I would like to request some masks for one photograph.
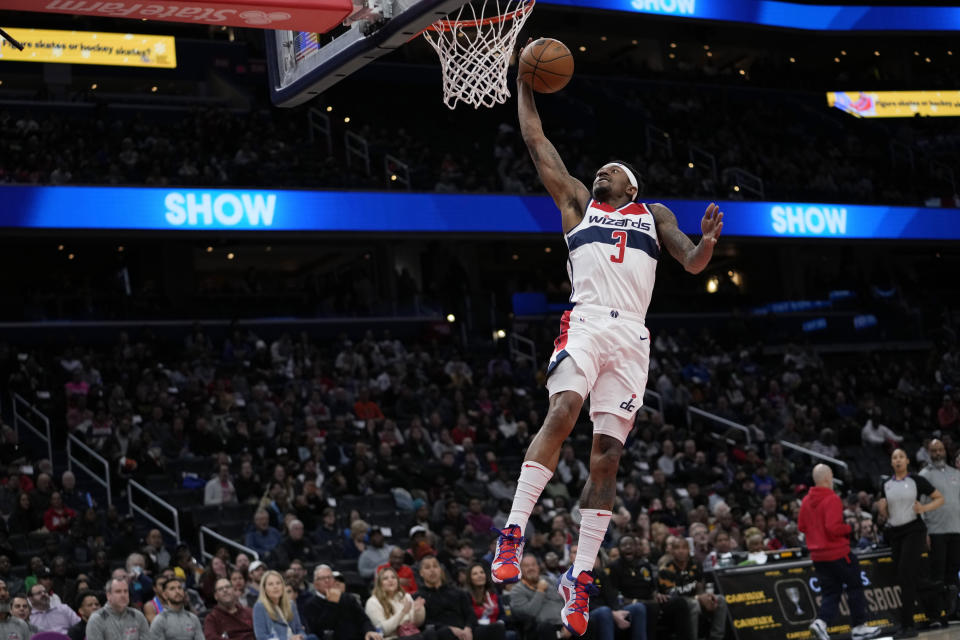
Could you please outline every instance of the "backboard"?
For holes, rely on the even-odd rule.
[[[285,30],[266,31],[269,81],[272,100],[277,106],[292,107],[306,102],[372,61],[402,46],[418,35],[423,29],[464,5],[468,0],[359,0],[363,5],[354,5],[354,11],[342,24],[323,34]]]

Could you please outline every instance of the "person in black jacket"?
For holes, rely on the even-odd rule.
[[[419,572],[424,585],[413,598],[420,597],[424,598],[426,615],[425,620],[426,629],[423,635],[426,640],[473,640],[473,629],[478,623],[468,594],[464,591],[446,584],[442,567],[434,555],[427,555],[421,558]]]
[[[67,633],[71,640],[85,640],[87,623],[91,615],[102,606],[98,595],[94,591],[86,590],[79,593],[76,597],[76,603],[75,610],[80,615],[81,620],[68,629]]]
[[[332,630],[338,640],[354,639],[373,640],[382,640],[382,636],[375,632],[358,599],[352,594],[343,592],[335,586],[332,569],[327,565],[321,564],[314,569],[314,586],[317,594],[309,599],[303,607],[306,627],[312,633],[323,639],[325,631]]]

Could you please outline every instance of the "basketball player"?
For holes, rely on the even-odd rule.
[[[591,191],[569,174],[555,148],[544,135],[530,85],[518,80],[520,130],[542,181],[558,207],[569,252],[568,271],[572,287],[571,301],[577,305],[562,316],[560,333],[548,367],[549,408],[543,424],[527,450],[507,526],[500,533],[491,573],[498,584],[518,581],[525,531],[530,513],[557,466],[560,448],[574,427],[585,398],[590,394],[593,435],[589,477],[580,499],[581,520],[578,553],[574,565],[560,578],[558,589],[565,600],[560,622],[573,634],[582,635],[587,629],[594,563],[610,520],[616,487],[616,474],[624,443],[642,400],[647,380],[651,337],[644,324],[662,248],[693,274],[701,272],[709,263],[722,229],[723,215],[715,204],[709,205],[701,221],[702,239],[696,246],[678,227],[674,214],[664,205],[636,203],[641,184],[638,174],[624,162],[612,161],[597,170]]]

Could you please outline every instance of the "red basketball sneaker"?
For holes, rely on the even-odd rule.
[[[522,531],[518,525],[508,525],[504,530],[494,529],[499,535],[494,558],[491,567],[492,580],[497,583],[513,583],[518,581],[520,577],[520,560],[522,555],[525,539],[522,535]]]
[[[579,636],[584,634],[587,629],[589,617],[589,597],[599,592],[593,584],[594,578],[592,572],[582,571],[574,580],[573,575],[573,566],[561,576],[558,585],[558,591],[565,600],[565,605],[561,612],[561,620],[564,626],[573,634]]]

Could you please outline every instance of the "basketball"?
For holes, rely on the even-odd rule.
[[[562,42],[551,38],[539,38],[525,47],[521,53],[518,72],[522,81],[530,84],[537,93],[553,93],[565,87],[573,74],[574,62],[571,52]]]

